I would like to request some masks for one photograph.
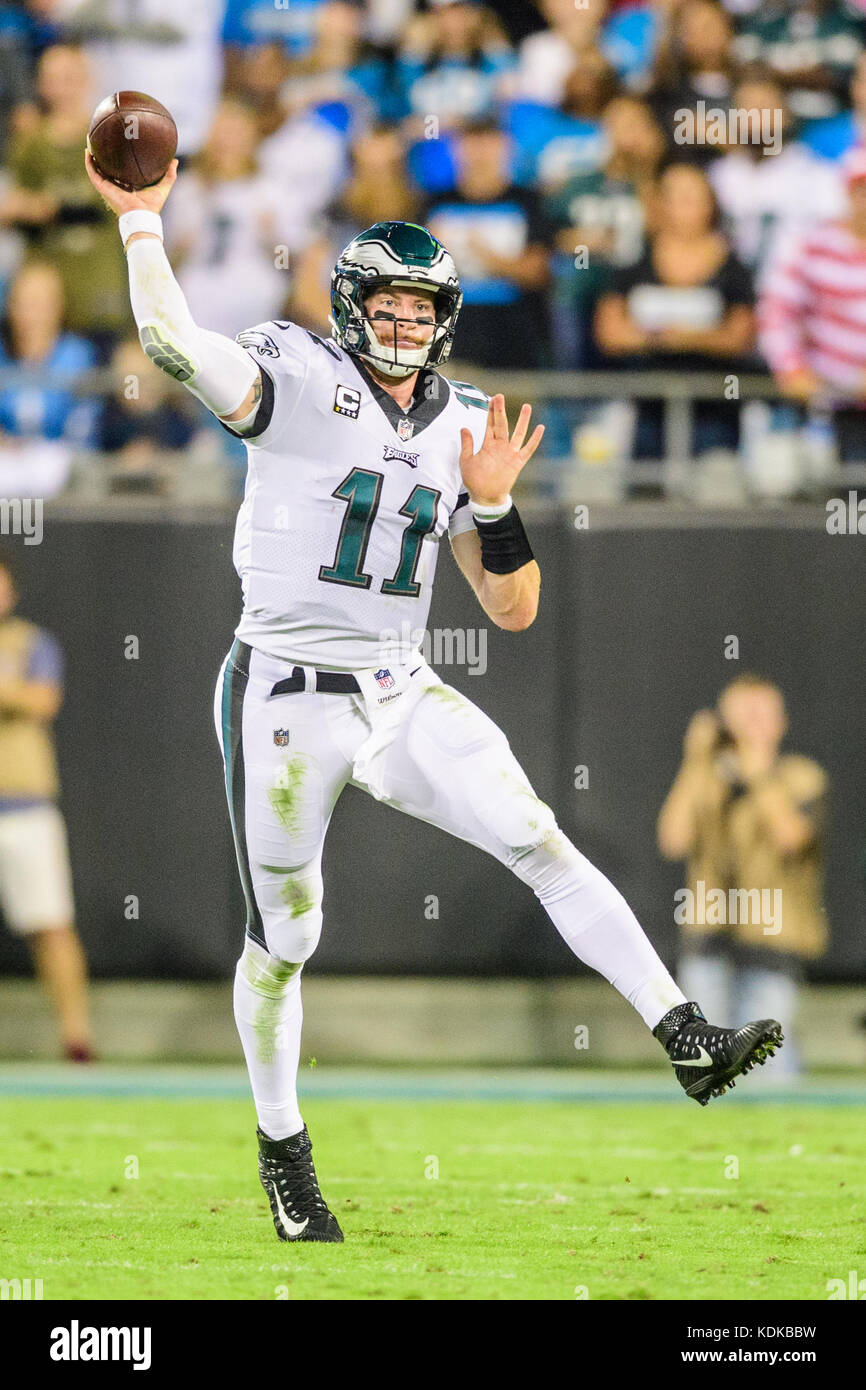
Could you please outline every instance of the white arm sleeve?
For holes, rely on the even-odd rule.
[[[132,242],[127,249],[131,306],[139,331],[139,339],[146,354],[161,371],[181,382],[217,416],[232,414],[242,403],[259,376],[259,368],[240,344],[222,335],[199,327],[193,320],[182,291],[174,275],[161,241],[154,237],[145,237]],[[238,422],[242,426],[253,419],[255,410],[246,421]]]

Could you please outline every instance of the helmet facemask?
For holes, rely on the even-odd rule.
[[[437,286],[420,284],[416,281],[384,281],[365,284],[362,289],[362,315],[367,347],[358,354],[384,374],[399,379],[443,359],[442,348],[450,345],[448,320],[453,308],[447,297],[440,294]],[[428,316],[412,319],[390,314],[388,310],[378,309],[368,312],[365,302],[378,290],[391,289],[398,290],[420,289],[432,293]],[[429,338],[413,347],[398,346],[401,326],[413,323],[432,324],[433,330]],[[389,322],[393,332],[383,342],[377,334],[375,325]]]
[[[419,370],[443,364],[449,356],[462,295],[453,262],[444,247],[425,229],[407,223],[383,223],[369,229],[343,250],[331,276],[331,322],[338,345],[374,366],[378,372],[394,379],[403,379]],[[432,316],[434,327],[430,339],[413,348],[397,346],[399,318],[394,315],[391,341],[381,342],[375,332],[373,315],[367,312],[365,301],[376,291],[388,287],[425,290],[433,293]]]

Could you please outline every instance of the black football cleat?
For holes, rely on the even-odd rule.
[[[312,1144],[305,1126],[300,1133],[281,1140],[271,1139],[258,1129],[259,1156],[258,1163],[260,1180],[269,1200],[277,1236],[285,1242],[308,1241],[334,1243],[343,1242],[344,1236],[335,1217],[328,1208],[320,1192],[311,1154]]]
[[[756,1063],[762,1065],[784,1041],[781,1024],[771,1018],[750,1023],[738,1028],[725,1028],[709,1024],[697,1003],[689,1002],[675,1007],[666,1014],[652,1033],[665,1046],[676,1076],[686,1094],[705,1106],[711,1097],[719,1096],[735,1084],[734,1078],[749,1071]]]

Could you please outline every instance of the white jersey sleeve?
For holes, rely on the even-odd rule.
[[[296,324],[285,321],[268,321],[239,333],[235,339],[248,353],[261,371],[262,383],[262,396],[253,425],[242,437],[252,448],[269,448],[288,427],[300,399],[309,373],[311,350],[315,346],[307,331]]]
[[[463,426],[471,431],[474,441],[475,450],[480,449],[487,427],[487,412],[490,398],[479,388],[469,383],[450,380],[449,384],[457,402],[464,407],[466,416]],[[461,479],[458,489],[457,501],[450,515],[448,529],[449,539],[453,541],[456,536],[475,527],[474,519],[469,504],[469,493]]]
[[[448,529],[449,539],[453,540],[457,535],[474,528],[474,519],[469,504],[469,495],[465,488],[458,495],[457,503],[450,515]]]

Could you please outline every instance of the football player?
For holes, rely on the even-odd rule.
[[[330,338],[281,320],[260,324],[231,340],[195,325],[163,249],[160,211],[176,177],[176,163],[158,186],[131,194],[100,178],[87,158],[90,179],[116,213],[127,256],[131,301],[145,353],[247,442],[249,471],[233,552],[244,594],[243,614],[217,683],[215,711],[238,861],[247,904],[246,938],[235,976],[234,1012],[248,1066],[258,1121],[259,1171],[280,1239],[330,1242],[344,1239],[320,1192],[295,1089],[300,1052],[302,967],[316,949],[322,925],[322,849],[331,814],[346,783],[484,849],[531,887],[574,954],[613,983],[662,1043],[687,1094],[704,1104],[781,1043],[781,1025],[766,1019],[734,1030],[715,1026],[678,989],[621,894],[566,838],[491,719],[432,670],[413,639],[425,630],[440,539],[447,535],[457,562],[493,623],[515,632],[532,624],[538,603],[540,572],[510,492],[542,438],[525,404],[511,433],[503,400],[439,373],[451,350],[462,299],[457,273],[448,251],[424,227],[402,222],[383,222],[358,235],[339,257],[332,275]]]

